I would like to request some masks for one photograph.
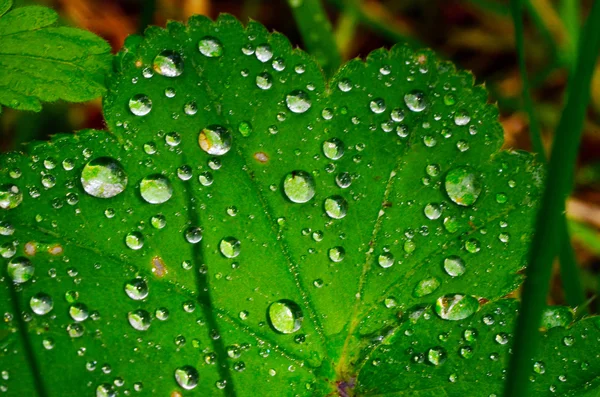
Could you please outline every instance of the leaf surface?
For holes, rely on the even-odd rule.
[[[241,395],[322,395],[348,392],[377,345],[373,343],[403,326],[405,312],[416,306],[440,305],[436,327],[458,327],[458,320],[475,316],[481,302],[498,299],[519,286],[541,182],[540,168],[529,154],[499,150],[503,139],[496,108],[486,104],[487,95],[483,87],[474,87],[472,76],[440,61],[429,51],[414,52],[402,45],[347,63],[328,83],[311,57],[256,22],[244,27],[228,15],[214,22],[202,17],[147,30],[144,38],[132,35],[116,59],[116,71],[103,107],[110,132],[87,131],[28,146],[24,152],[2,156],[0,163],[0,202],[4,207],[0,240],[7,269],[3,293],[17,290],[7,327],[15,339],[22,313],[31,346],[48,394],[70,395],[123,393],[138,390],[150,394],[187,393]],[[37,316],[27,304],[35,295],[34,308],[40,305],[40,292],[52,298],[52,311]],[[16,347],[5,355],[22,357],[24,348]],[[6,387],[19,388],[18,379]]]
[[[53,26],[58,18],[56,12],[46,7],[35,6],[21,7],[10,11],[11,1],[0,1],[0,78],[0,105],[22,110],[40,111],[42,101],[51,102],[61,99],[73,102],[80,102],[96,98],[105,92],[105,76],[111,63],[110,46],[105,41],[90,32],[74,28]]]

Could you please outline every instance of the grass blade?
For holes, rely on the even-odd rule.
[[[600,1],[596,1],[593,5],[582,35],[574,73],[571,77],[567,97],[567,101],[557,128],[548,170],[548,179],[536,225],[536,229],[530,253],[530,260],[523,289],[522,300],[517,326],[513,350],[504,395],[512,397],[526,396],[531,370],[531,362],[539,342],[539,325],[549,287],[552,263],[561,239],[560,223],[565,206],[565,199],[572,187],[575,161],[582,134],[585,114],[590,97],[590,84],[596,61],[600,48]]]

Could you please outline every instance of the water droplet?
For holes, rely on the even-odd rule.
[[[431,220],[435,220],[439,218],[441,216],[442,212],[442,206],[439,204],[435,203],[431,203],[426,205],[424,209],[424,213],[427,218]]]
[[[247,137],[251,134],[253,130],[252,126],[249,122],[245,121],[241,121],[238,126],[238,130],[241,134],[242,136]]]
[[[187,390],[194,389],[198,385],[199,379],[199,375],[197,370],[193,367],[189,365],[185,365],[176,369],[174,375],[177,382],[181,387]]]
[[[198,109],[197,105],[195,101],[188,101],[184,106],[184,113],[187,115],[191,116],[196,114],[198,110]]]
[[[378,256],[378,264],[383,268],[387,268],[391,267],[394,263],[394,257],[392,253],[388,252],[384,252]]]
[[[463,126],[469,123],[471,119],[470,115],[469,114],[466,110],[460,110],[455,113],[454,117],[454,121],[457,126]]]
[[[85,321],[89,316],[89,311],[86,305],[82,303],[75,303],[69,307],[69,314],[74,321],[79,322]]]
[[[159,214],[151,217],[151,225],[156,229],[163,229],[166,225],[167,223],[165,215]]]
[[[441,347],[435,347],[427,350],[427,361],[431,364],[437,366],[441,365],[446,361],[447,355],[446,351]]]
[[[152,102],[148,96],[143,94],[138,94],[134,96],[129,100],[129,108],[132,113],[137,116],[144,116],[150,113],[152,106]]]
[[[201,54],[207,57],[220,57],[223,52],[223,47],[221,43],[216,37],[206,36],[199,41],[198,48]]]
[[[482,190],[480,181],[473,171],[465,167],[459,167],[451,170],[445,177],[445,189],[450,199],[455,203],[462,206],[469,206],[473,205],[479,196]]]
[[[117,396],[117,394],[112,384],[107,383],[103,383],[96,388],[96,397],[113,397]]]
[[[344,143],[340,140],[336,138],[331,139],[327,140],[323,143],[323,152],[327,158],[332,160],[336,160],[340,159],[343,155],[345,150],[344,147]]]
[[[509,340],[508,334],[504,333],[497,333],[494,338],[496,342],[502,345],[507,344]]]
[[[34,267],[30,260],[24,257],[18,257],[12,259],[8,262],[7,269],[7,273],[14,283],[19,284],[24,283],[31,279],[34,273],[35,268]]]
[[[385,101],[380,98],[372,100],[369,104],[370,109],[373,113],[378,114],[383,113],[386,109]]]
[[[340,80],[338,84],[338,88],[343,92],[349,92],[352,88],[352,83],[349,79],[345,78],[341,80]]]
[[[296,332],[301,328],[303,317],[300,307],[294,302],[290,300],[283,299],[272,303],[268,308],[267,313],[267,317],[272,328],[276,331],[283,334],[290,334]]]
[[[347,213],[348,206],[347,202],[343,197],[339,196],[332,196],[325,199],[324,203],[324,207],[327,215],[331,218],[336,219],[341,219],[345,217]]]
[[[221,240],[219,246],[220,252],[227,258],[233,258],[237,257],[240,253],[241,249],[241,242],[234,237],[226,237]]]
[[[162,307],[155,310],[155,316],[158,320],[163,321],[167,320],[169,317],[169,310],[166,308]]]
[[[213,184],[214,179],[211,173],[209,172],[203,172],[199,174],[199,182],[204,186],[209,186]]]
[[[314,197],[315,193],[315,183],[313,178],[308,172],[297,170],[286,175],[283,182],[284,193],[291,202],[298,203],[306,203]]]
[[[352,181],[352,179],[349,173],[348,172],[344,172],[339,174],[335,178],[337,186],[343,189],[347,188],[351,185]]]
[[[447,295],[441,297],[436,300],[435,311],[442,319],[455,321],[464,319],[470,316],[479,309],[479,301],[475,297],[467,295],[457,294],[453,294]]]
[[[115,159],[108,157],[101,157],[88,162],[84,167],[81,176],[81,182],[85,191],[92,196],[100,198],[110,198],[119,194],[125,190],[128,181],[126,173],[120,163]]]
[[[136,277],[138,278],[133,279],[126,283],[124,289],[126,293],[131,299],[136,300],[143,300],[148,296],[149,290],[147,283],[142,278]]]
[[[146,331],[150,327],[151,323],[151,316],[147,311],[142,309],[137,309],[139,310],[132,311],[128,313],[128,320],[131,326],[135,329],[139,331]]]
[[[272,78],[270,74],[268,73],[262,73],[256,76],[256,84],[260,89],[267,90],[271,88],[272,86]]]
[[[153,69],[158,73],[166,77],[175,77],[179,76],[183,73],[184,65],[184,61],[179,53],[171,50],[164,50],[155,57],[153,64]]]
[[[545,365],[543,362],[539,361],[538,361],[534,363],[533,367],[533,371],[538,374],[544,374],[546,370],[545,369]]]
[[[232,135],[227,129],[219,125],[212,125],[205,128],[200,132],[198,141],[201,148],[203,150],[208,154],[220,156],[226,154],[231,149],[232,141]]]
[[[404,96],[405,103],[410,110],[414,112],[420,112],[424,110],[427,105],[425,98],[425,94],[421,91],[417,90],[414,90]]]
[[[273,57],[273,53],[271,47],[267,44],[258,45],[255,51],[255,55],[258,60],[264,63],[269,61]]]
[[[422,280],[417,283],[413,291],[413,296],[418,298],[429,295],[439,288],[440,282],[438,278],[434,277],[430,277]]]
[[[463,259],[458,256],[454,255],[447,257],[444,261],[444,269],[449,276],[456,277],[463,275],[465,271],[465,265]]]
[[[66,329],[68,334],[71,338],[78,338],[84,335],[84,326],[78,323],[73,323],[75,324],[69,324]]]
[[[53,306],[53,302],[52,298],[47,293],[40,292],[31,297],[30,302],[30,306],[33,312],[38,315],[44,315],[48,313],[52,310]]]
[[[127,247],[133,250],[138,250],[142,248],[144,244],[144,239],[143,235],[139,232],[131,232],[126,235],[125,240]]]
[[[185,232],[185,240],[192,244],[196,244],[200,242],[202,240],[203,236],[202,229],[198,227],[189,227]]]
[[[13,209],[17,207],[21,203],[23,199],[23,194],[17,186],[13,184],[5,184],[0,186],[0,208],[5,209]]]
[[[286,102],[288,109],[294,113],[303,113],[307,111],[311,106],[311,101],[307,93],[301,90],[295,90],[286,96]]]
[[[568,335],[563,338],[563,341],[564,345],[569,347],[573,345],[575,341],[575,340],[572,336]]]
[[[171,147],[175,147],[179,145],[181,141],[181,136],[176,132],[170,132],[165,135],[165,143]]]
[[[465,242],[465,249],[470,253],[476,253],[480,251],[480,243],[477,239],[473,238],[471,238]]]
[[[344,259],[345,255],[345,250],[344,248],[340,246],[335,246],[337,247],[330,248],[328,252],[329,259],[334,262],[340,262]]]
[[[151,204],[159,204],[164,203],[172,197],[173,192],[173,188],[169,179],[162,175],[158,174],[153,174],[142,179],[140,183],[140,194],[145,201]]]

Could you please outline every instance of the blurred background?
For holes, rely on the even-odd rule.
[[[407,42],[416,47],[431,47],[442,57],[452,61],[461,68],[471,70],[480,84],[486,84],[491,102],[498,104],[505,133],[505,148],[530,150],[528,118],[522,102],[522,83],[519,73],[513,25],[507,0],[323,0],[344,59],[364,57],[371,51],[381,47],[389,47],[398,42]],[[164,26],[167,20],[185,21],[192,14],[202,14],[214,18],[220,13],[230,13],[245,23],[250,18],[286,35],[293,44],[304,47],[287,0],[39,0],[35,1],[15,0],[15,7],[33,4],[47,5],[58,11],[64,24],[92,31],[110,42],[116,54],[128,35],[142,31],[149,24]],[[561,114],[568,74],[573,65],[580,29],[593,0],[525,0],[525,48],[535,110],[541,125],[545,147],[549,150],[555,127]],[[567,203],[567,215],[575,250],[591,311],[600,313],[600,299],[595,298],[600,291],[600,64],[597,64],[592,87],[592,100],[588,113],[577,165],[575,190]],[[16,150],[22,143],[37,139],[46,139],[50,134],[89,128],[104,129],[100,99],[86,104],[69,104],[61,102],[45,104],[41,113],[21,112],[5,108],[0,116],[0,151]],[[557,265],[549,303],[564,304]]]

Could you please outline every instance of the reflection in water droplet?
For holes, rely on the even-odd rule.
[[[344,152],[344,145],[342,141],[336,138],[331,139],[327,140],[323,143],[323,151],[326,157],[332,160],[338,160],[343,156]]]
[[[431,364],[437,366],[441,365],[446,361],[447,355],[446,351],[441,347],[435,347],[427,350],[427,361]]]
[[[138,250],[142,248],[144,244],[144,239],[143,235],[139,232],[131,232],[126,235],[125,240],[127,247],[133,250]]]
[[[132,311],[128,313],[128,320],[131,326],[135,329],[139,331],[146,331],[150,327],[151,323],[151,316],[147,311],[142,309],[137,309],[139,310]]]
[[[138,277],[138,278],[133,279],[126,283],[124,289],[126,293],[131,299],[136,300],[143,300],[148,296],[149,290],[147,283],[143,279]]]
[[[115,159],[108,157],[101,157],[88,162],[84,167],[81,176],[81,182],[85,191],[92,196],[100,198],[110,198],[119,194],[125,190],[128,181],[126,173],[120,163]]]
[[[341,80],[340,80],[338,84],[338,87],[341,91],[346,92],[350,91],[352,88],[352,83],[349,79],[345,78]]]
[[[223,52],[223,47],[221,43],[216,37],[206,36],[199,41],[198,48],[201,54],[207,57],[220,57]]]
[[[74,324],[69,324],[66,329],[68,334],[71,338],[78,338],[84,335],[84,326],[78,323],[72,323]]]
[[[469,114],[466,110],[462,109],[462,110],[457,111],[454,116],[454,120],[455,124],[459,126],[463,126],[469,123],[471,119]]]
[[[348,205],[346,200],[343,197],[335,195],[337,196],[332,196],[327,198],[324,203],[324,207],[327,214],[330,218],[337,219],[341,219],[345,217],[347,213]]]
[[[455,203],[462,206],[470,206],[474,204],[481,192],[481,184],[479,179],[473,171],[465,167],[459,167],[451,170],[445,177],[445,189],[450,199]]]
[[[202,240],[203,236],[202,229],[198,227],[189,227],[185,232],[185,240],[192,244],[196,244],[200,242]]]
[[[383,268],[387,268],[391,267],[394,263],[394,257],[392,253],[388,252],[383,252],[385,253],[380,254],[378,258],[378,264]]]
[[[158,73],[166,77],[177,77],[183,73],[184,63],[183,59],[179,53],[171,50],[164,50],[155,57],[153,64],[153,69]]]
[[[255,55],[258,60],[264,63],[269,61],[273,56],[273,53],[271,47],[267,44],[262,44],[257,47],[255,51]]]
[[[480,251],[480,243],[477,239],[473,238],[471,238],[465,242],[465,248],[468,252],[472,253],[476,253]]]
[[[241,242],[234,237],[227,237],[222,239],[219,245],[220,252],[227,258],[233,258],[237,257],[240,253],[241,249]]]
[[[44,315],[48,313],[52,310],[53,306],[53,301],[51,297],[47,294],[42,292],[40,292],[31,297],[30,302],[30,306],[33,312],[38,315]]]
[[[177,382],[181,387],[187,390],[194,389],[198,385],[199,379],[199,375],[197,370],[193,366],[186,365],[176,369],[174,375]]]
[[[19,284],[24,283],[31,279],[34,273],[35,268],[34,267],[30,260],[24,257],[18,257],[11,259],[8,263],[7,268],[7,272],[9,276],[15,284]]]
[[[0,208],[5,209],[14,209],[22,202],[23,198],[22,192],[20,190],[16,185],[12,184],[6,184],[0,186]]]
[[[270,89],[272,86],[272,78],[270,74],[265,72],[258,75],[257,75],[256,79],[256,83],[257,87],[261,89],[266,90]]]
[[[311,106],[311,101],[307,93],[301,90],[295,90],[286,96],[286,102],[288,109],[294,113],[303,113],[307,111]]]
[[[284,299],[275,302],[270,305],[267,310],[267,317],[272,328],[279,333],[288,334],[294,333],[300,329],[302,324],[303,318],[302,312],[299,306],[293,301]]]
[[[89,311],[86,305],[82,303],[75,303],[69,307],[69,314],[74,321],[81,322],[86,320],[89,316]]]
[[[410,110],[414,112],[421,112],[426,108],[427,104],[425,99],[425,95],[422,91],[414,90],[404,96],[405,103]]]
[[[442,212],[442,206],[439,204],[435,203],[431,203],[426,205],[424,209],[424,213],[428,219],[432,220],[436,220],[437,219],[441,216]]]
[[[137,116],[144,116],[150,113],[152,106],[152,102],[148,96],[143,94],[138,94],[134,96],[129,100],[129,108],[132,113]]]
[[[153,174],[142,179],[140,183],[140,194],[145,201],[151,204],[160,204],[169,200],[172,196],[173,192],[173,188],[168,178],[160,174]]]
[[[475,297],[467,295],[457,294],[452,294],[443,296],[437,299],[435,308],[436,312],[442,319],[455,321],[464,319],[470,316],[479,309],[479,301]]]
[[[444,269],[449,276],[456,277],[463,275],[465,271],[465,265],[463,259],[458,256],[454,255],[447,257],[444,261]]]
[[[291,201],[295,203],[306,203],[314,197],[315,193],[315,183],[313,178],[308,172],[297,170],[286,175],[283,182],[284,193],[288,198]]]
[[[330,248],[328,252],[329,259],[334,262],[340,262],[344,259],[345,255],[345,250],[344,248],[340,246],[335,246],[337,247]]]
[[[343,189],[347,188],[351,185],[352,181],[352,179],[349,173],[348,172],[344,172],[339,174],[335,178],[337,186]]]
[[[200,132],[198,141],[201,148],[203,150],[208,154],[220,156],[226,154],[231,149],[232,141],[232,135],[226,128],[219,125],[212,125],[205,128]]]
[[[383,99],[379,98],[371,101],[369,105],[370,108],[373,113],[378,114],[383,113],[386,109],[385,101]]]

